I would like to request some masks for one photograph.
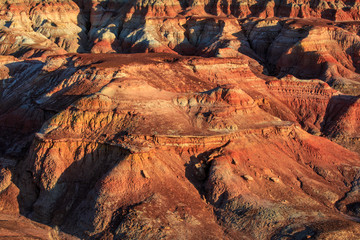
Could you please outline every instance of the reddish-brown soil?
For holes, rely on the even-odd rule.
[[[1,1],[0,9],[0,239],[302,239],[357,239],[360,234],[360,86],[359,11],[357,2],[338,2],[210,1],[50,1]]]

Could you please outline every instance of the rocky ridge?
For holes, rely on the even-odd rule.
[[[358,7],[356,2],[301,2],[153,1],[7,1],[2,3],[0,18],[0,168],[0,200],[1,218],[10,221],[19,214],[65,232],[62,238],[117,239],[287,239],[291,238],[338,239],[355,239],[359,234],[359,148]],[[24,220],[24,225],[43,229],[35,236],[33,230],[11,233],[16,236],[46,238],[52,229]],[[15,232],[5,225],[0,227]]]
[[[308,234],[312,236],[328,236],[323,224],[328,220],[338,226],[348,226],[337,230],[342,237],[355,236],[358,232],[356,223],[337,214],[337,210],[357,217],[357,210],[347,207],[355,204],[358,155],[323,138],[311,135],[305,131],[322,134],[323,129],[330,129],[335,125],[328,118],[333,114],[340,116],[336,109],[329,111],[332,101],[344,96],[324,82],[317,80],[301,80],[288,76],[282,80],[264,75],[262,66],[256,61],[244,55],[233,58],[214,58],[188,57],[164,54],[100,55],[80,54],[49,56],[46,61],[28,60],[13,63],[17,70],[26,65],[23,72],[14,75],[1,91],[3,102],[1,126],[15,137],[3,145],[3,155],[18,157],[26,150],[29,139],[35,138],[25,159],[15,166],[7,165],[14,173],[12,186],[2,190],[3,202],[19,202],[18,208],[3,207],[3,211],[19,212],[33,219],[54,226],[61,226],[61,230],[82,238],[171,238],[181,236],[185,238],[251,238],[261,239],[283,235],[292,228],[295,234]],[[257,232],[258,224],[268,230]],[[298,214],[293,223],[289,219]],[[258,220],[248,222],[256,216]],[[162,69],[156,73],[152,69]]]

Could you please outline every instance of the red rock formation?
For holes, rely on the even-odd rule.
[[[357,5],[349,2],[299,2],[249,1],[242,2],[226,1],[198,1],[192,2],[181,0],[179,1],[119,1],[108,1],[104,2],[92,1],[50,1],[45,3],[39,2],[6,2],[2,3],[1,24],[1,30],[3,38],[0,42],[0,46],[3,54],[15,54],[22,57],[24,51],[31,51],[26,56],[36,56],[57,48],[70,52],[83,52],[90,51],[94,53],[154,51],[176,52],[188,54],[193,54],[203,50],[216,43],[216,48],[222,48],[230,42],[240,41],[242,45],[247,45],[246,40],[241,37],[241,28],[235,19],[254,16],[262,18],[280,17],[321,18],[340,21],[358,20]],[[238,51],[239,46],[231,44],[231,48]],[[14,42],[18,43],[13,46],[8,46]]]
[[[328,108],[332,99],[340,94],[321,81],[300,80],[290,76],[279,80],[262,74],[263,68],[255,61],[244,55],[228,59],[215,58],[185,57],[170,54],[98,55],[85,54],[48,57],[45,62],[29,61],[14,63],[16,68],[24,67],[21,73],[13,75],[12,84],[2,87],[2,99],[8,103],[1,106],[1,125],[5,130],[14,129],[13,136],[28,136],[37,131],[28,156],[17,165],[7,165],[14,173],[13,183],[8,179],[6,170],[2,182],[2,201],[3,211],[12,211],[7,202],[19,203],[20,212],[33,219],[54,226],[61,226],[61,230],[79,237],[128,238],[175,238],[180,235],[189,238],[235,238],[239,235],[260,239],[287,234],[287,228],[297,229],[307,225],[307,235],[326,234],[327,230],[321,225],[324,221],[337,222],[334,227],[342,237],[356,236],[359,230],[354,223],[333,210],[334,205],[346,214],[356,215],[356,197],[343,197],[348,195],[355,196],[351,184],[356,177],[359,156],[324,138],[312,136],[300,128],[296,121],[306,129],[320,133],[324,121],[329,130],[333,123],[327,122],[332,114],[346,116]],[[12,149],[4,145],[8,155],[21,156],[21,149]],[[25,145],[29,140],[18,137],[12,142]],[[32,93],[26,96],[12,93],[22,91]],[[288,220],[297,214],[295,225]],[[22,106],[28,103],[27,111],[24,115]],[[266,231],[257,231],[259,224]],[[346,224],[346,231],[340,227]]]
[[[51,1],[2,1],[0,7],[0,140],[0,217],[6,224],[0,224],[0,236],[72,239],[65,232],[76,238],[113,239],[260,239],[309,238],[329,239],[333,234],[338,239],[356,239],[359,234],[359,131],[359,45],[358,3],[338,1],[155,1]],[[22,217],[13,220],[19,214],[52,227],[36,224]],[[22,225],[21,229],[12,228],[12,224]]]

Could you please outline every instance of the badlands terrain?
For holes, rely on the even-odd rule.
[[[0,0],[0,239],[272,239],[360,239],[360,2],[356,0],[113,0]]]

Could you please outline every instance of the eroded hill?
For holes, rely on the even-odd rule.
[[[124,239],[331,239],[356,239],[360,232],[359,218],[360,136],[358,2],[305,1],[300,3],[277,1],[242,2],[212,1],[82,1],[7,1],[1,3],[0,22],[0,168],[0,209],[5,222],[20,214],[32,220],[62,230],[61,238]],[[6,224],[0,227],[17,236],[40,238],[54,237],[51,229],[20,218],[26,229],[18,232]]]

